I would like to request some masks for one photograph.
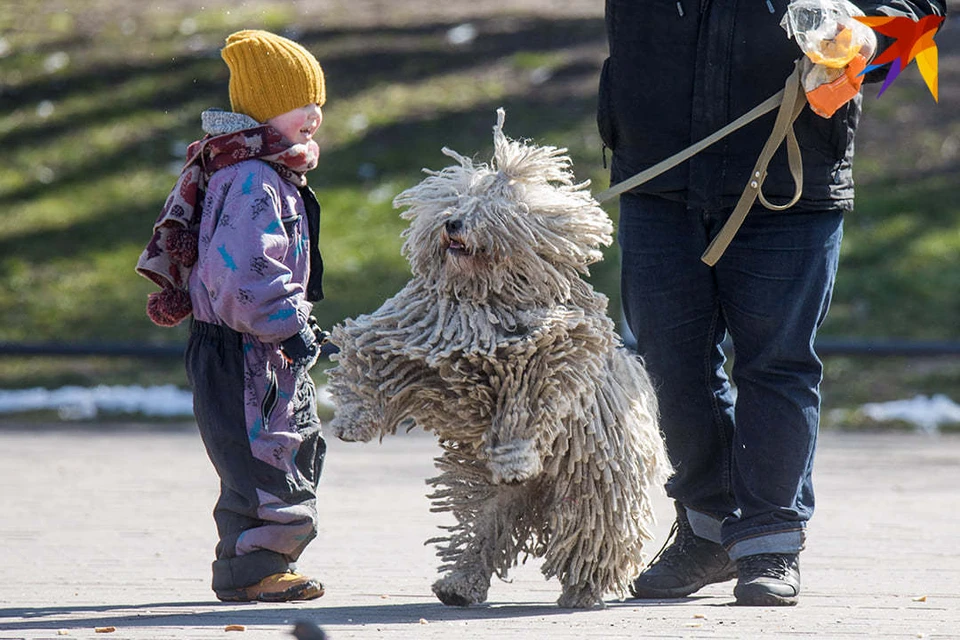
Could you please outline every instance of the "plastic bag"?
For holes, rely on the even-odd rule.
[[[865,15],[858,7],[845,0],[793,0],[788,6],[781,24],[789,36],[794,38],[806,56],[816,64],[837,69],[843,68],[859,53],[866,59],[871,58],[876,47],[876,37],[871,29],[852,17]]]
[[[780,24],[796,42],[807,58],[803,67],[802,78],[803,87],[812,110],[822,117],[830,117],[844,104],[850,100],[859,92],[863,79],[860,74],[876,50],[876,37],[871,29],[852,17],[865,15],[860,9],[846,0],[792,0]]]

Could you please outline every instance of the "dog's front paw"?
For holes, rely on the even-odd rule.
[[[493,484],[506,484],[519,483],[537,476],[543,471],[542,463],[535,442],[531,440],[519,440],[489,448],[487,466],[491,473]]]
[[[335,416],[329,424],[329,427],[334,436],[343,441],[350,442],[367,442],[373,439],[378,431],[377,428],[364,421],[360,420],[352,419],[346,416]]]

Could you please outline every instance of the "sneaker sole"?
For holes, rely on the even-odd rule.
[[[632,584],[629,589],[630,593],[634,599],[674,599],[683,598],[696,592],[708,585],[724,582],[737,578],[737,571],[733,570],[727,574],[722,575],[701,583],[668,589],[638,589]]]
[[[793,606],[798,605],[799,595],[787,596],[778,595],[760,587],[752,588],[750,584],[745,587],[738,587],[734,589],[734,595],[736,599],[736,605],[741,606]]]
[[[270,592],[257,594],[251,598],[246,589],[241,589],[215,592],[216,597],[223,602],[284,602],[302,600],[312,600],[323,596],[325,592],[323,586],[318,583],[306,583],[281,592]]]

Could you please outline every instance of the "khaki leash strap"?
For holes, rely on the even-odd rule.
[[[779,106],[777,117],[771,134],[763,148],[746,187],[731,216],[708,247],[701,260],[712,267],[717,262],[738,230],[754,202],[758,198],[765,207],[772,210],[782,210],[791,207],[799,200],[802,190],[802,166],[799,146],[792,125],[806,104],[806,97],[800,82],[800,66],[799,60],[792,74],[787,78],[784,88],[734,121],[693,145],[596,195],[597,202],[604,202],[652,179],[693,156],[749,123]],[[788,203],[781,205],[771,205],[762,194],[762,184],[767,174],[767,165],[785,138],[787,142],[788,165],[795,184],[795,195]]]
[[[761,203],[768,209],[778,211],[786,209],[796,204],[802,194],[802,165],[800,151],[795,132],[792,125],[806,104],[806,96],[800,85],[800,72],[798,64],[793,73],[787,79],[782,100],[772,132],[762,150],[748,182],[733,212],[701,257],[702,262],[712,266],[718,261],[739,229],[755,200],[759,198]],[[762,186],[767,174],[767,168],[771,159],[784,140],[786,138],[789,169],[795,183],[795,192],[790,201],[782,205],[771,205],[762,194]]]

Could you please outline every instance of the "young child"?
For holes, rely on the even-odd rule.
[[[296,573],[294,563],[317,532],[316,486],[320,476],[326,447],[316,409],[315,386],[308,372],[319,355],[323,335],[311,316],[312,303],[321,299],[322,262],[317,248],[320,207],[304,176],[318,164],[318,145],[312,138],[321,123],[325,94],[324,73],[314,56],[297,43],[266,31],[246,30],[229,35],[221,53],[230,71],[229,91],[232,112],[212,110],[203,113],[205,137],[189,146],[188,161],[154,228],[154,235],[138,262],[137,271],[163,288],[149,297],[147,311],[154,323],[173,327],[192,313],[191,330],[186,352],[186,370],[194,395],[194,412],[205,447],[221,481],[221,494],[213,512],[219,535],[213,569],[212,587],[221,601],[283,601],[313,599],[324,594],[321,582]]]

